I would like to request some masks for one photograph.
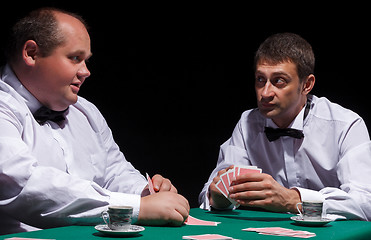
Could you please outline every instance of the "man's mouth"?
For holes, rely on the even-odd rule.
[[[271,108],[275,106],[275,104],[266,102],[261,102],[260,105],[265,108]]]
[[[71,83],[72,89],[73,92],[77,94],[81,86],[81,83]]]

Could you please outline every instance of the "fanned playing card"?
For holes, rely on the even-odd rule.
[[[255,166],[250,166],[246,167],[246,166],[244,167],[239,167],[239,170],[238,175],[248,174],[253,173],[261,173],[262,171],[262,169],[258,168]]]
[[[222,193],[224,197],[228,199],[232,204],[238,207],[239,205],[236,201],[230,198],[229,197],[229,193],[228,189],[224,186],[226,186],[222,179],[220,179],[216,184],[216,188]]]
[[[256,166],[234,166],[234,168],[229,170],[226,172],[220,175],[220,180],[216,183],[216,187],[223,195],[225,197],[234,205],[238,208],[239,205],[236,201],[230,198],[229,197],[229,192],[228,190],[231,184],[232,180],[232,178],[245,174],[257,173],[261,173],[263,169],[261,169]]]
[[[224,197],[228,198],[229,192],[225,186],[225,184],[224,184],[222,179],[221,179],[216,183],[216,187],[224,196]]]
[[[229,172],[227,172],[225,173],[221,175],[220,174],[220,179],[221,179],[224,186],[227,191],[228,191],[228,189],[230,186],[230,180],[228,176]]]

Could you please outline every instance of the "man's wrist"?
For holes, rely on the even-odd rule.
[[[289,206],[289,212],[294,213],[298,213],[297,207],[296,207],[299,202],[300,204],[301,200],[301,196],[299,191],[295,188],[290,188],[292,189],[289,189],[291,197],[291,202]]]

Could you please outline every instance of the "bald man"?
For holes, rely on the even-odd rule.
[[[152,179],[156,194],[148,195],[147,180],[125,158],[113,138],[111,131],[102,115],[94,105],[77,94],[90,73],[85,62],[91,57],[90,38],[84,20],[77,15],[57,9],[45,8],[33,11],[15,24],[7,52],[7,64],[0,70],[0,162],[0,233],[4,234],[46,228],[70,225],[93,225],[101,222],[100,214],[110,205],[133,205],[133,222],[137,224],[164,225],[181,225],[188,216],[189,210],[188,202],[167,179],[157,174]]]

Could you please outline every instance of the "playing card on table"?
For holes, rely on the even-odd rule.
[[[244,231],[252,231],[257,232],[260,234],[268,235],[283,236],[287,236],[301,238],[308,238],[316,236],[316,234],[311,232],[306,231],[294,230],[285,228],[277,227],[267,227],[265,228],[251,228],[241,229]]]
[[[197,240],[235,240],[231,237],[225,236],[217,234],[202,234],[202,235],[184,236],[183,235],[182,239]]]
[[[219,222],[210,221],[198,219],[193,217],[189,215],[185,222],[183,222],[187,225],[191,225],[206,226],[216,226],[221,223]]]
[[[43,239],[29,238],[14,237],[10,238],[3,239],[5,240],[55,240],[53,239]]]

